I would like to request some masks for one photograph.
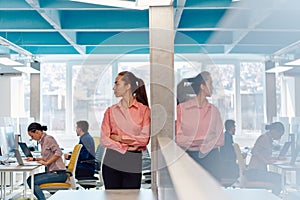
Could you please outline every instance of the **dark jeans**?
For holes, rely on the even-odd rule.
[[[221,177],[225,179],[233,179],[237,180],[239,176],[239,167],[234,160],[223,160],[222,163]]]
[[[39,186],[40,184],[58,182],[65,182],[67,179],[67,174],[65,173],[40,173],[34,175],[34,193],[38,200],[44,200],[46,199],[43,193],[43,192]],[[31,176],[29,176],[27,180],[27,183],[31,189]]]
[[[118,152],[111,149],[107,149],[103,160],[102,171],[105,189],[140,189],[141,183],[142,173],[142,152],[131,152],[127,151],[124,155]]]
[[[106,189],[140,189],[141,185],[141,180],[142,174],[140,173],[130,173],[117,170],[109,167],[105,165],[103,165],[102,168],[103,177],[105,188]]]
[[[88,170],[90,169],[80,168],[76,168],[75,177],[77,179],[79,179],[85,177],[94,177],[94,173],[95,175],[94,171]]]
[[[258,181],[262,182],[271,183],[272,185],[272,193],[276,194],[274,195],[279,195],[281,191],[281,178],[280,174],[277,173],[260,170],[253,169],[249,169],[245,171],[245,175],[248,181]]]

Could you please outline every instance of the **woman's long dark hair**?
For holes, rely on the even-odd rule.
[[[274,122],[269,125],[266,125],[265,128],[267,130],[276,130],[282,132],[286,131],[285,130],[285,129],[284,125],[280,122]]]
[[[28,127],[27,131],[35,132],[37,130],[43,131],[47,131],[47,126],[43,126],[40,124],[36,122],[32,122],[34,123],[31,123]]]
[[[200,92],[200,85],[206,85],[206,81],[210,75],[210,73],[206,71],[203,71],[196,76],[191,78],[186,78],[181,81],[177,86],[177,104],[182,103],[190,99],[194,96],[198,95]]]
[[[117,74],[123,78],[121,78],[126,84],[130,84],[131,86],[131,90],[132,94],[136,99],[139,102],[149,107],[148,99],[147,97],[145,85],[143,80],[139,78],[138,78],[131,72],[127,71],[123,71]]]

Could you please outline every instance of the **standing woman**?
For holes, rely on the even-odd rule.
[[[46,199],[42,191],[39,186],[40,184],[56,182],[65,182],[67,179],[66,168],[63,161],[62,156],[63,154],[56,141],[53,137],[43,132],[47,130],[47,126],[42,126],[38,123],[33,122],[28,127],[28,135],[34,140],[38,141],[41,145],[41,157],[37,158],[27,158],[28,161],[37,161],[45,166],[47,172],[39,173],[34,175],[34,193],[38,200],[44,200]],[[31,187],[31,175],[27,180],[27,184]]]
[[[142,151],[146,149],[146,145],[149,143],[150,133],[150,111],[144,83],[141,79],[137,78],[132,72],[124,71],[119,73],[115,79],[115,84],[113,88],[116,97],[121,97],[121,99],[118,103],[113,105],[106,110],[102,124],[100,141],[102,146],[107,147],[103,162],[102,169],[104,184],[106,189],[139,189],[141,185],[142,157]]]
[[[196,95],[196,96],[188,100],[177,105],[176,137],[176,141],[179,146],[183,147],[192,158],[218,180],[220,180],[220,156],[219,147],[223,145],[224,141],[223,124],[220,113],[217,107],[210,103],[207,99],[207,97],[211,97],[213,89],[211,76],[209,72],[204,71],[193,78],[185,79],[186,83],[180,83],[189,86],[188,90],[192,90],[194,94],[186,94],[186,92],[181,90],[184,95]],[[183,99],[179,91],[178,95],[179,95],[178,99]]]

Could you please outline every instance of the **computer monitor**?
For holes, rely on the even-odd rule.
[[[0,142],[1,154],[4,155],[6,154],[6,136],[5,127],[0,127]]]
[[[298,147],[297,146],[293,154],[292,155],[290,163],[290,165],[294,165],[297,160],[298,154],[299,156],[300,148]]]
[[[19,118],[19,131],[20,135],[19,142],[23,142],[27,144],[30,147],[35,147],[37,146],[37,142],[31,139],[31,138],[28,134],[28,133],[27,129],[29,124],[33,122],[34,122],[34,118]]]
[[[292,157],[290,163],[292,165],[294,165],[297,160],[298,155],[299,157],[300,151],[300,132],[299,129],[296,135],[295,148],[295,149],[293,153],[292,152]]]
[[[20,142],[18,142],[19,146],[20,146],[22,151],[26,157],[33,157],[33,154],[32,156],[31,152],[26,143]]]
[[[0,135],[1,143],[0,141],[1,147],[1,151],[2,155],[8,155],[10,157],[14,156],[14,150],[17,148],[15,140],[15,135],[12,127],[8,126],[10,127],[0,127]]]
[[[15,134],[13,128],[14,127],[6,127],[6,139],[8,151],[10,155],[14,155],[15,149],[18,148],[15,140]]]

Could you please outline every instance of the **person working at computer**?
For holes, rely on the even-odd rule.
[[[79,154],[78,160],[77,162],[76,171],[75,175],[76,179],[84,178],[89,177],[93,177],[95,172],[95,146],[94,141],[91,135],[88,133],[89,125],[87,121],[77,121],[76,124],[76,130],[77,136],[81,137],[80,138],[79,143],[83,145]],[[65,159],[70,159],[71,155],[72,154],[65,154]]]
[[[140,189],[141,185],[142,171],[142,151],[146,150],[146,146],[149,142],[150,136],[150,111],[144,81],[136,76],[131,72],[127,71],[119,72],[115,80],[115,84],[113,88],[115,96],[121,98],[119,102],[109,107],[105,112],[101,128],[101,135],[100,139],[101,145],[107,148],[103,160],[102,171],[105,189]]]
[[[239,177],[239,167],[237,163],[237,158],[233,145],[233,135],[235,135],[236,128],[234,120],[229,119],[225,121],[225,136],[224,145],[220,148],[220,152],[222,163],[221,177],[226,179],[230,179],[235,180]]]
[[[275,122],[266,126],[266,130],[268,130],[266,133],[259,136],[254,145],[251,152],[252,154],[248,168],[245,172],[246,178],[250,181],[255,181],[266,182],[272,184],[272,192],[277,195],[279,195],[281,191],[281,177],[278,173],[270,172],[267,169],[267,165],[275,162],[276,158],[272,157],[272,146],[273,140],[279,140],[285,132],[284,125],[280,122]]]
[[[38,200],[44,200],[46,199],[42,191],[39,186],[40,184],[56,182],[65,182],[67,179],[66,167],[65,166],[62,157],[63,154],[61,150],[54,137],[46,134],[44,131],[47,131],[47,126],[41,126],[41,124],[35,122],[28,125],[28,135],[34,140],[39,141],[41,148],[41,157],[36,158],[28,157],[26,161],[37,161],[41,164],[45,166],[46,170],[44,173],[39,173],[34,175],[34,193]],[[27,180],[27,184],[31,187],[31,175]]]

